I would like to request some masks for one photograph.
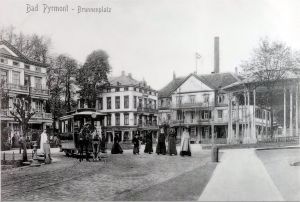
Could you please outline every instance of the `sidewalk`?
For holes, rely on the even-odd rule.
[[[219,164],[216,168],[209,182],[198,200],[201,201],[282,201],[284,200],[281,194],[276,187],[261,161],[258,158],[255,153],[255,149],[234,149],[230,150],[223,150],[224,153]]]

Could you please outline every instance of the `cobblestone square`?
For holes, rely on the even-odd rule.
[[[89,162],[85,161],[81,162],[74,158],[65,157],[63,153],[53,153],[54,162],[49,165],[43,165],[39,167],[26,167],[7,170],[2,170],[1,187],[2,192],[1,200],[9,201],[16,200],[28,201],[53,200],[138,200],[197,200],[209,179],[216,165],[210,162],[210,150],[201,150],[200,145],[192,145],[192,157],[187,157],[151,154],[147,154],[133,155],[131,150],[125,150],[124,154],[110,155],[107,162]],[[178,190],[187,190],[179,196]],[[145,148],[142,146],[141,151]]]

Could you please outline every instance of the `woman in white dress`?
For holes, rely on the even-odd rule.
[[[183,156],[188,155],[186,156],[191,156],[190,138],[189,131],[188,133],[188,128],[185,127],[181,138],[181,145],[180,149],[181,147],[180,155]]]
[[[44,153],[44,143],[47,143],[48,137],[47,136],[46,129],[44,129],[40,137],[40,149],[41,153]]]

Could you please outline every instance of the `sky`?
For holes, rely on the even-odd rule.
[[[196,71],[195,52],[199,53],[201,57],[197,62],[197,73],[206,74],[213,72],[213,60],[214,36],[220,36],[220,72],[234,72],[241,62],[249,59],[254,48],[258,46],[260,39],[267,37],[271,40],[282,41],[295,50],[300,50],[300,11],[300,1],[296,0],[167,0],[37,0],[0,0],[0,26],[8,26],[13,25],[17,31],[21,31],[27,34],[34,33],[50,37],[52,41],[51,52],[55,54],[67,54],[82,63],[91,52],[98,49],[105,50],[110,56],[109,61],[112,67],[111,76],[118,76],[123,71],[130,73],[137,80],[145,79],[150,86],[157,90],[163,87],[172,80],[174,71],[176,76],[184,76]],[[78,13],[78,6],[85,7],[110,7],[112,12],[100,13]],[[68,5],[69,13],[43,13],[43,4],[50,6],[61,6]],[[39,11],[27,13],[27,4],[39,6]]]

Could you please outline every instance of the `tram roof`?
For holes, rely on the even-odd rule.
[[[63,120],[75,117],[76,116],[92,116],[90,115],[95,114],[97,116],[103,116],[107,114],[99,112],[91,111],[80,111],[82,112],[77,112],[67,115],[63,116],[58,119]]]

